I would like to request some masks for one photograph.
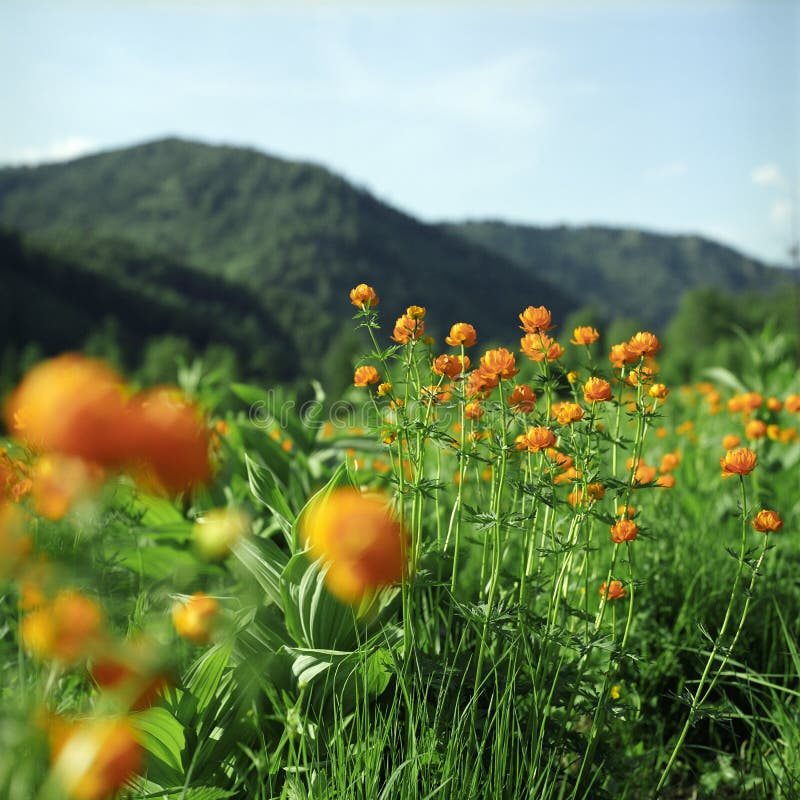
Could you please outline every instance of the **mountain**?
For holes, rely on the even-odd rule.
[[[258,299],[240,286],[185,266],[171,258],[144,249],[127,241],[86,237],[64,241],[56,254],[51,247],[38,246],[35,239],[0,229],[0,340],[3,344],[36,342],[46,355],[82,347],[90,336],[110,324],[116,341],[130,361],[138,361],[148,343],[158,336],[184,336],[197,351],[212,345],[225,345],[237,357],[240,369],[246,374],[259,374],[279,381],[293,376],[298,354],[291,339],[279,328]]]
[[[582,306],[593,307],[606,319],[622,315],[661,330],[676,311],[684,293],[689,289],[712,288],[732,293],[772,290],[791,278],[785,270],[767,266],[721,244],[694,235],[663,235],[632,229],[601,227],[544,227],[510,224],[498,221],[472,221],[444,226],[447,231],[508,258],[531,274],[557,278],[559,286],[579,301]]]
[[[394,209],[320,167],[273,158],[251,150],[168,139],[57,164],[0,170],[0,224],[34,235],[39,246],[73,249],[84,240],[104,239],[142,249],[246,288],[260,301],[294,343],[304,370],[317,369],[335,346],[353,336],[348,291],[362,280],[374,285],[379,294],[387,342],[395,318],[411,303],[427,306],[430,331],[444,335],[454,321],[475,323],[483,341],[516,335],[516,316],[525,305],[546,303],[560,316],[575,304],[564,292],[505,258],[435,225],[426,225]],[[146,282],[152,278],[138,259],[123,270],[128,281]],[[107,274],[119,273],[109,264]]]

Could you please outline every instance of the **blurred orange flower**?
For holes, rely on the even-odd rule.
[[[219,604],[215,599],[202,592],[197,592],[185,602],[177,602],[173,605],[172,614],[173,623],[177,633],[182,637],[196,644],[202,645],[208,643],[219,613]]]
[[[599,334],[597,330],[590,326],[579,326],[574,329],[573,334],[573,338],[569,341],[573,344],[578,345],[589,345],[595,342],[599,339]]]
[[[401,581],[406,571],[406,539],[400,525],[393,517],[385,499],[376,495],[364,495],[355,489],[343,488],[335,491],[326,498],[316,501],[300,520],[303,539],[313,558],[322,558],[326,563],[325,582],[331,593],[345,602],[357,604],[369,593],[381,587]]]

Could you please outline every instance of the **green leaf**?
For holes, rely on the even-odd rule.
[[[268,467],[258,465],[249,455],[245,454],[245,461],[248,477],[248,481],[251,492],[255,498],[272,512],[285,534],[291,535],[292,527],[295,517],[281,490],[277,477]]]
[[[233,549],[233,554],[258,583],[272,602],[280,605],[282,601],[281,588],[281,576],[284,571],[289,560],[288,554],[281,550],[273,540],[261,538],[251,539],[244,539],[239,541]]]
[[[183,772],[182,761],[182,752],[185,747],[184,727],[167,710],[161,707],[153,707],[131,716],[132,723],[139,733],[140,742],[145,749],[180,776]]]
[[[198,711],[203,711],[214,698],[226,667],[230,660],[233,646],[232,642],[224,642],[216,645],[204,652],[191,668],[186,678],[186,687],[196,697]]]

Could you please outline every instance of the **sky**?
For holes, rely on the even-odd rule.
[[[709,236],[771,263],[785,263],[797,229],[800,176],[799,82],[800,2],[719,2],[403,3],[115,2],[1,0],[0,15],[0,164],[29,164],[66,159],[170,135],[217,143],[248,145],[273,155],[320,163],[395,206],[426,221],[490,218],[533,224],[606,224]]]

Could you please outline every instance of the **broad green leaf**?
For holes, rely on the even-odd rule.
[[[281,592],[281,576],[289,560],[289,556],[283,551],[271,539],[257,538],[255,539],[243,539],[238,542],[233,549],[233,554],[258,583],[273,603],[280,604],[282,599]]]
[[[184,727],[164,707],[153,707],[131,716],[132,723],[139,733],[142,746],[167,766],[181,775],[183,770],[182,763],[182,752],[185,746]]]
[[[232,642],[222,642],[205,651],[191,668],[186,678],[186,687],[197,699],[198,711],[202,712],[213,699],[218,688],[226,667],[229,663],[233,647]]]

